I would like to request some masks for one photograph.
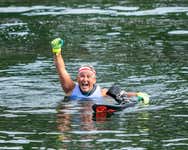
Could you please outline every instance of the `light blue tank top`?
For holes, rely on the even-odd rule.
[[[76,84],[74,89],[73,90],[73,91],[70,97],[68,98],[73,99],[93,99],[91,100],[95,99],[99,99],[102,98],[101,90],[100,86],[97,85],[96,89],[95,90],[91,95],[87,96],[82,94],[82,92],[81,92],[78,84]]]

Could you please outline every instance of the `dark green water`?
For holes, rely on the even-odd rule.
[[[171,0],[167,1],[157,0],[150,1],[122,0],[121,1],[113,0],[109,1],[95,0],[91,2],[86,0],[79,1],[73,0],[65,1],[57,0],[53,2],[49,0],[43,0],[39,1],[33,0],[24,0],[20,1],[12,0],[0,0],[0,36],[0,149],[105,149],[126,149],[130,150],[161,149],[169,149],[186,150],[188,146],[188,54],[188,4],[187,0]],[[53,62],[53,57],[50,50],[50,41],[56,37],[60,37],[64,38],[65,42],[63,53],[67,68],[69,72],[75,80],[78,67],[82,64],[89,63],[93,65],[97,71],[98,84],[107,88],[116,83],[128,91],[142,91],[151,94],[151,102],[149,106],[144,106],[140,105],[134,108],[127,109],[123,112],[108,117],[94,118],[91,108],[92,102],[63,102],[64,94],[61,89]]]

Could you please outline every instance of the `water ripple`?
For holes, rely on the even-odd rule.
[[[179,145],[184,146],[188,146],[187,142],[188,140],[188,138],[177,138],[177,139],[163,140],[161,141],[168,144],[162,144],[167,147],[172,146],[178,146],[176,145],[181,146]],[[184,143],[184,141],[185,141],[185,142]]]
[[[126,12],[118,13],[119,15],[132,16],[139,16],[154,15],[164,15],[170,13],[175,13],[188,12],[188,7],[159,7],[161,8],[157,8],[150,10],[139,11],[133,12]]]
[[[108,8],[114,10],[127,11],[134,11],[139,9],[139,7],[132,7],[118,6],[113,6]]]
[[[11,135],[32,135],[36,133],[34,132],[26,132],[12,131],[0,131],[1,134],[5,134],[13,136]]]
[[[173,35],[187,35],[188,34],[188,30],[175,30],[173,31],[169,31],[168,34]]]
[[[37,110],[7,110],[6,112],[12,113],[16,113],[21,114],[19,113],[24,114],[47,114],[56,113],[56,110],[54,109],[41,109]]]
[[[11,146],[13,147],[9,146],[10,147],[6,146],[2,146],[4,147],[0,147],[0,149],[5,150],[20,150],[24,148],[21,146]]]
[[[2,24],[1,23],[0,28],[6,27],[19,26],[24,26],[28,24],[26,23],[17,22],[13,23],[8,23]]]
[[[0,143],[4,143],[3,144],[7,143],[16,144],[27,144],[33,142],[31,143],[36,142],[34,143],[39,142],[41,143],[43,141],[38,140],[34,140],[20,139],[15,140],[17,139],[13,140],[0,140]]]
[[[22,7],[15,7],[11,6],[13,7],[1,7],[0,9],[0,13],[21,13],[24,15],[29,16],[48,15],[71,15],[76,14],[74,15],[83,14],[93,14],[110,15],[114,15],[119,16],[117,15],[130,16],[137,16],[156,15],[164,15],[170,13],[175,13],[188,12],[188,7],[161,7],[149,10],[144,10],[136,11],[140,8],[136,7],[131,7],[113,6],[105,9],[97,8],[68,8],[64,7],[48,6],[42,6]],[[124,11],[126,12],[121,12]]]
[[[127,140],[115,139],[103,138],[105,139],[98,139],[97,142],[103,142],[101,143],[108,142],[119,142],[124,143],[133,142],[131,140]]]
[[[0,13],[20,13],[29,11],[34,10],[39,10],[52,9],[56,9],[56,7],[54,6],[34,6],[28,7],[18,6],[14,7],[16,6],[11,6],[7,7],[0,7]],[[62,7],[61,8],[62,10]]]
[[[121,131],[109,130],[101,130],[103,131],[97,130],[94,130],[90,131],[72,131],[69,133],[80,134],[88,134],[86,135],[93,134],[100,134],[103,133],[101,134],[107,133],[105,134],[114,133],[122,133],[125,131]]]

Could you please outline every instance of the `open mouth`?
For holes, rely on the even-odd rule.
[[[89,87],[89,84],[87,83],[82,83],[82,88],[85,89]]]

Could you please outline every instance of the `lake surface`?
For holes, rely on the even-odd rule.
[[[89,1],[85,0],[79,1],[74,0],[68,1],[57,0],[53,2],[49,0],[35,1],[0,0],[0,36],[0,149],[51,149],[118,149],[135,150],[158,149],[167,149],[188,150],[188,144],[188,24],[188,0],[182,0],[159,1],[114,0],[105,1],[97,0]],[[53,56],[50,49],[50,41],[57,37],[62,37],[65,41],[62,54],[65,60],[67,69],[75,81],[78,67],[83,64],[91,64],[97,69],[97,82],[101,87],[108,88],[115,83],[127,91],[138,91],[147,92],[151,97],[151,101],[148,106],[140,105],[110,116],[94,116],[90,106],[96,101],[83,101],[79,102],[73,101],[64,101],[64,93],[61,88],[53,61]]]

